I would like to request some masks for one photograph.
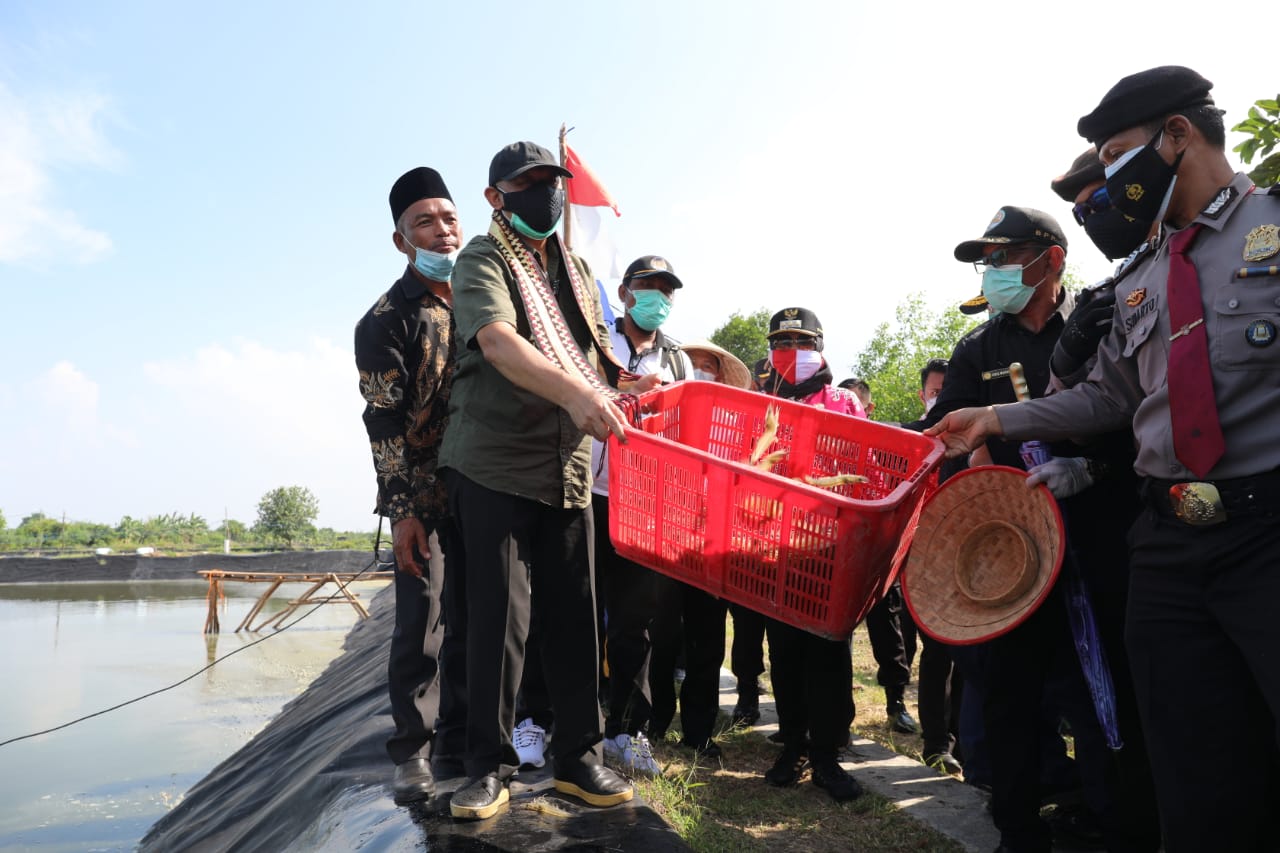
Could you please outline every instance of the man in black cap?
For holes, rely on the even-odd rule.
[[[529,141],[503,147],[492,159],[485,196],[494,212],[488,234],[473,239],[458,256],[453,281],[458,340],[457,368],[441,458],[465,564],[467,722],[466,769],[470,781],[451,796],[452,816],[478,820],[493,816],[509,798],[507,784],[520,762],[511,739],[530,619],[539,623],[545,681],[556,723],[551,745],[555,789],[597,806],[609,806],[632,798],[630,782],[602,764],[595,599],[592,566],[590,437],[623,436],[624,417],[615,392],[601,380],[601,367],[619,378],[594,281],[586,264],[564,248],[556,232],[565,202],[561,178],[571,176],[547,150]]]
[[[677,581],[617,555],[609,536],[608,460],[605,441],[592,441],[592,505],[595,530],[595,573],[607,613],[608,699],[604,746],[606,760],[630,775],[658,776],[661,770],[652,754],[648,738],[651,720],[655,737],[664,735],[674,713],[673,672],[667,671],[662,685],[656,671],[652,689],[650,677],[654,645],[679,646],[681,590]],[[668,383],[692,377],[693,367],[687,356],[661,330],[683,285],[667,258],[646,254],[628,265],[617,292],[625,310],[611,329],[611,347],[630,373],[648,377],[652,383]],[[718,672],[723,653],[724,609],[720,609],[720,647],[711,681],[710,718],[695,748],[709,744],[718,701]],[[694,734],[687,710],[683,716],[686,736]],[[655,709],[654,692],[661,693],[664,701]],[[655,636],[664,625],[669,637]],[[695,685],[706,673],[701,671],[695,677]],[[659,619],[675,611],[675,619]]]
[[[1061,740],[1045,723],[1061,714],[1071,719],[1079,753],[1097,757],[1106,749],[1084,682],[1069,630],[1062,593],[1056,587],[1037,612],[1011,632],[976,646],[953,646],[948,650],[965,677],[965,700],[979,703],[990,765],[993,819],[1000,830],[1004,850],[1048,851],[1050,828],[1039,818],[1042,784],[1056,786],[1065,781]],[[1040,210],[1008,206],[999,209],[981,238],[960,243],[954,253],[957,260],[974,263],[983,275],[982,291],[996,315],[963,337],[953,351],[942,390],[925,423],[933,424],[953,410],[969,406],[1017,400],[1009,365],[1020,363],[1032,398],[1045,395],[1050,381],[1050,358],[1075,301],[1062,286],[1067,240],[1056,220]],[[984,446],[992,462],[1026,470],[1019,442],[990,441]],[[1103,763],[1085,760],[1079,768],[1092,790],[1102,793],[1093,804],[1103,812],[1106,788]],[[1053,695],[1053,713],[1045,714],[1046,697]],[[957,469],[948,465],[944,477]]]
[[[442,654],[443,625],[441,603],[445,551],[452,552],[453,530],[443,483],[435,476],[440,442],[446,423],[454,356],[454,327],[450,278],[462,237],[457,215],[447,187],[436,170],[420,166],[402,175],[393,185],[389,200],[395,229],[392,243],[409,261],[402,276],[361,319],[355,328],[355,355],[365,407],[363,418],[371,445],[378,488],[375,512],[390,519],[395,563],[395,623],[387,671],[395,733],[386,746],[396,766],[392,789],[398,803],[430,797],[435,787],[429,761],[440,705],[454,702],[457,651],[453,644]],[[460,719],[451,713],[435,748],[436,755],[462,753]]]
[[[1276,346],[1280,286],[1280,194],[1255,188],[1247,175],[1233,172],[1225,154],[1225,127],[1209,95],[1211,84],[1191,69],[1168,65],[1125,77],[1078,123],[1078,131],[1098,148],[1111,201],[1128,215],[1161,223],[1164,230],[1118,274],[1115,320],[1086,381],[1040,402],[956,412],[933,429],[957,455],[989,435],[1063,437],[1133,427],[1145,509],[1129,533],[1131,576],[1126,638],[1157,791],[1166,850],[1261,850],[1275,847],[1276,751],[1280,730],[1280,626],[1273,609],[1280,596],[1280,574],[1275,569],[1280,536],[1280,443],[1275,441],[1273,413],[1280,409],[1280,346]],[[1216,740],[1212,750],[1189,750],[1208,719],[1228,722],[1232,737]]]

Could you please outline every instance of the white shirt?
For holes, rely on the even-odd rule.
[[[664,349],[657,347],[637,353],[623,330],[624,319],[619,318],[611,329],[610,335],[613,352],[620,362],[631,372],[639,375],[660,374],[664,383],[677,381],[670,362],[679,357],[683,367],[683,377],[689,379],[693,378],[693,366],[687,354],[680,350],[665,350],[667,364],[662,364]],[[592,493],[608,496],[608,462],[605,450],[606,444],[594,439],[592,443],[592,470],[593,478]]]

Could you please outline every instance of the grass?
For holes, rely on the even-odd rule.
[[[797,787],[779,790],[764,784],[763,773],[771,766],[781,749],[750,729],[729,729],[716,737],[724,751],[723,760],[698,765],[691,751],[679,746],[678,720],[664,742],[653,744],[655,758],[663,768],[663,776],[654,780],[637,779],[637,789],[695,851],[711,853],[752,853],[756,851],[837,851],[860,850],[889,851],[960,851],[962,846],[902,813],[889,801],[869,791],[851,803],[838,804],[811,783],[807,770]],[[858,712],[853,731],[918,759],[921,746],[919,737],[892,734],[885,719],[883,691],[875,683],[875,666],[864,631],[858,631],[854,645],[855,697]]]

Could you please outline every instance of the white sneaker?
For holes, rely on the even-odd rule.
[[[542,768],[545,764],[545,745],[546,737],[545,730],[533,722],[531,718],[527,718],[515,726],[513,734],[513,742],[521,767]]]
[[[651,746],[647,738],[642,734],[631,735],[621,734],[613,738],[604,738],[605,760],[629,775],[639,775],[655,778],[661,774],[661,769],[652,755]]]

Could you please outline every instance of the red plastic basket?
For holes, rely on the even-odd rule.
[[[917,433],[715,383],[682,381],[644,396],[641,429],[629,429],[627,444],[609,439],[610,535],[617,551],[628,559],[804,630],[833,639],[846,637],[888,588],[906,550],[903,531],[918,515],[920,502],[944,453],[940,442]],[[780,407],[779,426],[772,450],[786,449],[787,456],[768,474],[746,463],[765,427],[766,410],[771,404]],[[791,478],[831,475],[848,472],[868,477],[870,482],[824,490]]]

